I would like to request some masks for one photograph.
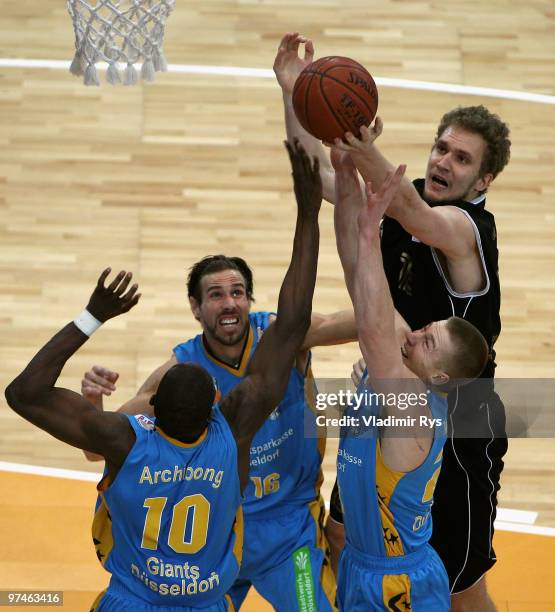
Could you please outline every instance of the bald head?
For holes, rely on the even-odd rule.
[[[212,378],[206,370],[198,365],[190,362],[177,364],[168,370],[160,382],[157,392],[153,397],[151,401],[158,424],[167,435],[180,439],[194,437],[200,435],[205,428],[209,419],[214,401],[216,390]]]

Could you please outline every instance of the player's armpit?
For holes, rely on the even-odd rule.
[[[422,434],[415,434],[410,437],[403,437],[404,433],[400,431],[397,435],[384,436],[380,437],[381,453],[381,457],[385,466],[392,470],[399,472],[409,472],[416,469],[422,465],[427,458],[433,442],[433,432],[426,431],[422,428]]]
[[[238,467],[241,487],[243,490],[248,481],[251,442],[256,432],[262,425],[271,412],[268,408],[270,399],[266,392],[262,377],[255,374],[243,379],[229,394],[225,396],[220,405],[221,411],[228,423],[236,441],[238,450]]]
[[[220,405],[222,414],[225,416],[236,439],[243,438],[252,438],[257,431],[275,408],[272,396],[262,375],[252,374],[245,378],[225,396]]]
[[[95,462],[102,461],[104,460],[104,456],[84,450],[84,454],[86,459],[91,462]]]
[[[136,439],[135,434],[126,415],[109,412],[90,414],[83,417],[81,425],[84,438],[89,441],[89,453],[94,453],[106,459],[107,463],[113,466],[121,466],[125,460]]]
[[[408,377],[409,370],[406,370],[407,377],[401,377],[405,372],[397,373],[397,377],[386,380],[370,380],[371,392],[379,394],[381,406],[378,417],[383,420],[384,425],[380,427],[380,440],[382,460],[387,467],[393,470],[401,472],[407,472],[415,469],[423,463],[427,457],[434,438],[435,420],[431,419],[431,412],[428,405],[428,391],[422,381],[411,374],[412,378]]]

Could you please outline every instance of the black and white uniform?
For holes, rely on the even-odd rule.
[[[442,254],[422,243],[405,231],[398,222],[388,217],[384,218],[381,243],[384,267],[395,307],[413,330],[422,328],[430,322],[459,316],[473,323],[485,337],[490,349],[490,359],[480,380],[454,390],[449,396],[449,423],[450,437],[444,448],[443,465],[434,495],[432,544],[444,562],[449,576],[452,594],[463,591],[478,581],[496,560],[492,542],[500,475],[503,468],[502,458],[507,450],[504,406],[494,390],[495,353],[493,346],[500,332],[500,297],[496,229],[493,215],[485,210],[485,194],[471,202],[454,202],[430,203],[430,206],[449,205],[458,207],[466,214],[473,226],[486,280],[483,288],[476,292],[460,294],[452,288],[442,266]],[[337,521],[341,521],[341,511],[337,502],[338,496],[332,494],[330,515]],[[424,187],[424,179],[413,182],[422,197]]]

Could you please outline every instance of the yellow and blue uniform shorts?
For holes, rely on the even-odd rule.
[[[203,608],[183,606],[162,606],[150,604],[137,596],[122,583],[112,577],[108,589],[99,594],[92,606],[90,612],[196,612],[201,608],[203,612],[235,612],[235,609],[228,594],[218,602]],[[168,603],[172,603],[170,599]]]
[[[415,552],[397,557],[379,557],[365,554],[346,543],[339,564],[337,598],[339,610],[345,612],[448,612],[450,608],[450,597],[447,573],[439,557],[432,547],[427,544]]]
[[[278,612],[335,612],[335,581],[329,560],[329,549],[322,529],[323,507],[321,500],[316,500],[303,506],[280,507],[279,515],[271,517],[263,514],[252,516],[244,515],[244,542],[242,562],[239,577],[228,593],[237,611],[240,607],[252,585]]]

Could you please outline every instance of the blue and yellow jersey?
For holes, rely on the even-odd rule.
[[[314,393],[314,383],[309,367],[305,376],[293,367],[284,398],[254,437],[251,448],[249,482],[244,492],[245,500],[243,505],[244,515],[252,515],[261,512],[265,519],[282,512],[284,505],[303,505],[318,497],[321,480],[321,463],[326,440],[316,438],[315,418],[311,398]],[[202,334],[175,347],[174,352],[178,362],[195,362],[202,366],[214,377],[223,398],[244,378],[248,361],[252,355],[263,333],[268,327],[272,313],[258,312],[249,314],[250,325],[243,355],[237,367],[229,366],[208,353],[204,345]],[[305,428],[312,429],[312,437],[305,435]]]
[[[221,601],[237,577],[241,560],[243,532],[240,486],[238,474],[236,442],[225,418],[215,406],[207,430],[195,443],[185,444],[166,435],[149,418],[142,415],[128,417],[136,435],[135,443],[113,482],[106,475],[98,485],[99,495],[93,527],[93,536],[99,560],[112,575],[110,589],[128,592],[151,605],[205,607]]]
[[[342,430],[337,460],[339,488],[347,540],[358,551],[377,557],[396,557],[412,553],[428,542],[432,529],[431,510],[435,485],[441,468],[447,413],[447,399],[432,393],[427,393],[427,402],[433,419],[437,419],[434,424],[434,439],[426,460],[417,468],[409,472],[398,472],[387,467],[382,459],[378,427],[378,422],[374,420],[365,423],[364,417],[380,417],[379,409],[371,388],[364,386],[365,377],[357,390],[357,394],[367,393],[368,401],[359,411],[350,406],[344,414],[358,418],[358,428],[351,426]]]

